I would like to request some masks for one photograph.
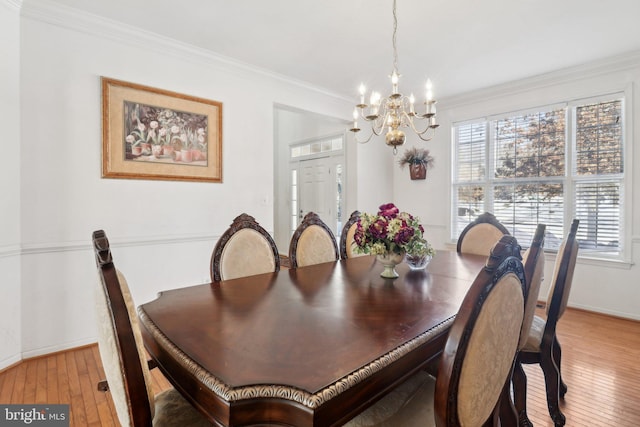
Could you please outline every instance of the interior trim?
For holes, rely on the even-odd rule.
[[[218,67],[222,65],[228,66],[235,74],[240,69],[310,90],[345,101],[353,101],[349,97],[303,81],[240,61],[220,54],[155,33],[147,31],[77,9],[43,0],[36,2],[27,2],[22,7],[22,16],[64,28],[69,29],[143,49],[148,51],[153,50],[164,56],[173,55],[190,60],[197,60],[212,64]]]

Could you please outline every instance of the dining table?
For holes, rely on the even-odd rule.
[[[405,262],[396,266],[399,277],[389,280],[380,276],[383,268],[374,256],[361,256],[342,260],[163,291],[155,299],[137,307],[144,344],[149,354],[172,385],[216,426],[280,425],[301,427],[342,425],[380,399],[416,372],[437,360],[444,348],[448,331],[467,291],[488,259],[484,256],[439,250],[424,270],[411,270]]]

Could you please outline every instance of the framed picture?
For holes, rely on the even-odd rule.
[[[103,127],[102,178],[222,182],[222,103],[145,86],[102,77],[102,109]]]

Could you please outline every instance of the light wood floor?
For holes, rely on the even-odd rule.
[[[563,374],[569,389],[561,407],[567,418],[567,426],[597,426],[640,427],[640,322],[625,320],[578,310],[569,309],[558,325],[559,338],[563,348]],[[27,360],[0,373],[0,404],[17,403],[69,403],[71,410],[71,426],[105,426],[118,425],[113,405],[108,394],[97,391],[95,384],[104,377],[97,346],[93,345],[64,352]],[[530,418],[536,427],[554,426],[547,414],[543,378],[539,366],[532,365],[525,367],[529,383],[528,405]],[[153,372],[153,390],[160,391],[171,386],[156,368]]]

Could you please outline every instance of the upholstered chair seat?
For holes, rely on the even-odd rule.
[[[435,420],[432,403],[434,399],[435,378],[422,369],[412,376],[395,390],[388,394],[375,404],[347,423],[344,427],[390,427],[435,426]]]
[[[211,257],[211,277],[213,281],[227,280],[259,274],[278,271],[280,267],[280,260],[277,248],[273,239],[265,229],[258,224],[252,216],[243,213],[237,217],[217,242]]]
[[[541,347],[542,339],[544,332],[546,324],[546,319],[536,315],[534,315],[528,334],[527,338],[521,351],[526,352],[539,352]]]
[[[339,254],[335,236],[329,227],[321,220],[317,214],[310,212],[303,219],[301,223],[294,233],[290,242],[289,255],[291,262],[293,268],[334,261],[339,260]]]

